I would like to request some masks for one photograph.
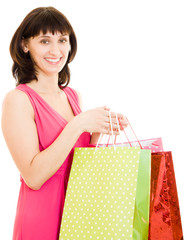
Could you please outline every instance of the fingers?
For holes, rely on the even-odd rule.
[[[119,135],[120,133],[118,129],[113,129],[113,133],[111,130],[112,129],[109,129],[105,128],[102,133],[104,134],[111,135]]]
[[[112,135],[112,134],[117,135],[121,134],[120,133],[120,130],[124,130],[128,125],[128,123],[126,119],[126,117],[121,114],[117,114],[117,117],[116,114],[113,112],[111,112],[111,119],[108,111],[108,116],[105,117],[105,121],[103,122],[105,134]]]
[[[106,106],[104,106],[104,110],[110,111],[110,108]]]
[[[111,135],[112,134],[111,127],[111,123],[112,125],[113,133],[114,135],[118,135],[119,133],[119,128],[120,130],[124,130],[128,125],[127,117],[120,113],[117,113],[110,111],[110,108],[106,106],[101,107],[102,110],[102,114],[104,114],[104,116],[102,117],[105,129],[103,133]]]
[[[119,120],[120,131],[121,130],[122,130],[126,128],[126,126],[127,128],[129,124],[127,120]]]
[[[122,128],[126,128],[128,125],[127,117],[122,114],[118,113],[116,114],[115,112],[111,112],[109,113],[108,111],[108,116],[106,116],[105,121],[106,123],[110,123],[110,120],[111,122],[115,127],[115,128],[118,127],[118,124],[121,128],[122,131]],[[111,121],[110,119],[110,114],[111,115]]]

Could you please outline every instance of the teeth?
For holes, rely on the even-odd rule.
[[[52,59],[46,58],[47,61],[55,63],[59,61],[60,59],[61,58],[56,59]]]

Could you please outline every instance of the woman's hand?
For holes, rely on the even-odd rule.
[[[119,133],[117,120],[122,124],[119,124],[121,130],[122,130],[128,126],[128,121],[127,123],[126,117],[119,113],[117,113],[117,118],[116,120],[116,116],[115,112],[109,112],[110,109],[104,106],[105,107],[101,107],[89,110],[85,112],[83,112],[76,116],[77,119],[78,117],[78,123],[80,127],[82,132],[99,133],[105,134],[112,135],[112,130],[113,130],[113,135],[118,135]],[[111,116],[111,123],[110,124],[110,114]],[[112,129],[111,128],[111,124],[112,123]]]

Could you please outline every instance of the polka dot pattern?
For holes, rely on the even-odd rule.
[[[95,153],[95,148],[76,148],[74,154],[73,162],[70,175],[61,226],[59,240],[96,239],[106,240],[125,239],[132,239],[133,229],[133,221],[136,193],[136,189],[140,152],[140,148],[130,147],[116,147],[115,151],[113,147],[109,147],[105,148],[98,148]]]

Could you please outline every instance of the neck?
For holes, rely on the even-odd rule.
[[[34,81],[32,84],[37,91],[43,94],[57,95],[62,92],[61,91],[58,85],[58,74],[54,76],[42,76],[44,75],[38,76],[38,81]]]

